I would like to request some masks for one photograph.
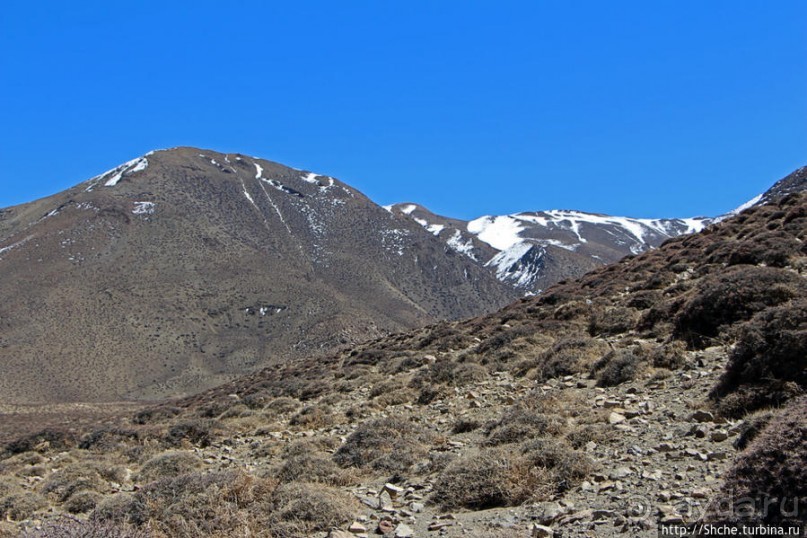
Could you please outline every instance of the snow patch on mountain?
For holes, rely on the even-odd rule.
[[[467,225],[467,231],[475,235],[482,241],[496,249],[502,251],[507,249],[521,241],[520,233],[525,229],[516,219],[511,216],[484,216],[471,221]]]
[[[136,215],[150,215],[154,214],[157,205],[153,202],[143,201],[134,201],[134,207],[132,213]]]
[[[473,244],[471,240],[463,240],[462,234],[459,230],[455,230],[454,234],[446,240],[447,245],[453,250],[470,258],[475,261],[478,261],[473,252],[474,248]]]
[[[759,194],[750,200],[744,203],[728,213],[730,215],[734,215],[738,214],[747,209],[755,205],[761,201],[763,197],[763,194]]]
[[[515,244],[499,253],[484,265],[494,269],[498,279],[505,282],[510,282],[518,287],[524,288],[530,286],[539,278],[543,267],[542,260],[545,253],[544,248],[525,242]]]
[[[96,180],[101,181],[106,179],[105,186],[110,187],[114,187],[126,176],[146,169],[148,165],[148,159],[145,157],[140,157],[129,161],[115,168],[96,176],[90,180],[91,182]],[[93,183],[87,190],[89,192],[95,185]]]

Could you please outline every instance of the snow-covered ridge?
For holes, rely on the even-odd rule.
[[[749,208],[759,203],[763,199],[763,194],[759,194],[750,200],[739,206],[733,210],[729,211],[728,215],[736,215]]]
[[[129,161],[115,168],[93,178],[90,181],[98,180],[98,182],[105,180],[104,186],[113,187],[117,185],[120,180],[129,175],[146,169],[148,165],[148,159],[144,156]],[[89,190],[96,185],[94,183],[88,190]]]
[[[611,232],[620,231],[631,241],[644,245],[652,235],[669,237],[685,233],[694,233],[703,230],[709,219],[696,218],[678,219],[642,219],[594,214],[568,210],[549,210],[536,213],[522,213],[499,216],[484,216],[469,222],[466,230],[494,248],[503,251],[527,239],[522,234],[530,228],[538,226],[571,232],[581,244],[589,241],[585,236],[586,227],[593,226],[600,228],[607,227]]]

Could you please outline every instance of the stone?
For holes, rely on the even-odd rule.
[[[608,422],[613,425],[614,424],[618,424],[625,421],[626,417],[625,416],[615,412],[613,412],[609,415],[608,420]]]
[[[598,520],[609,519],[613,518],[616,514],[615,511],[606,509],[599,509],[593,511],[592,515],[592,519],[596,521]]]
[[[714,415],[710,412],[703,410],[698,410],[690,416],[691,420],[701,423],[710,422],[714,422]]]
[[[710,438],[713,442],[721,442],[727,440],[729,436],[727,432],[723,430],[716,430],[711,433]]]
[[[634,474],[633,470],[627,467],[618,467],[608,475],[611,480],[617,480],[622,479]]]
[[[407,525],[402,523],[395,529],[395,538],[412,538],[414,535],[414,530]]]
[[[389,520],[386,519],[379,521],[376,533],[382,534],[392,533],[395,529],[395,525]]]
[[[531,531],[531,538],[550,538],[554,537],[554,530],[550,527],[538,524],[533,524]]]
[[[384,486],[384,491],[386,491],[390,496],[393,499],[397,498],[400,494],[404,492],[405,489],[390,483],[386,483]]]
[[[328,533],[328,538],[356,538],[352,533],[339,529],[333,529]]]
[[[356,534],[365,533],[367,532],[367,528],[362,524],[358,522],[353,522],[348,529],[351,533]]]

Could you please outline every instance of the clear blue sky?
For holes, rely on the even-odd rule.
[[[5,0],[0,14],[0,206],[8,206],[56,192],[152,149],[186,145],[250,154],[339,177],[381,203],[417,201],[440,213],[460,217],[552,208],[570,208],[636,216],[715,215],[740,204],[807,161],[807,6],[803,0],[663,1],[312,1],[77,2]]]

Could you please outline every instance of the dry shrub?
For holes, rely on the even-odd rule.
[[[75,434],[67,431],[56,429],[46,429],[39,432],[19,438],[7,444],[5,448],[6,457],[17,454],[32,451],[44,452],[48,450],[55,450],[59,451],[66,450],[75,446],[77,441]]]
[[[407,404],[418,400],[419,394],[412,389],[407,387],[379,395],[374,401],[376,407],[382,409],[392,406]]]
[[[616,431],[610,425],[599,423],[594,424],[583,424],[576,427],[567,434],[566,438],[573,448],[580,449],[584,447],[587,443],[592,442],[599,444],[610,442],[617,438]]]
[[[291,413],[296,411],[300,408],[301,404],[297,399],[286,397],[279,397],[270,401],[265,408],[266,411],[271,411],[279,415]]]
[[[179,447],[187,444],[203,448],[209,446],[213,439],[212,428],[213,424],[212,421],[204,419],[193,419],[180,422],[170,427],[165,437],[166,443],[170,446]]]
[[[591,372],[597,377],[597,385],[601,387],[612,387],[636,379],[645,363],[644,351],[639,347],[634,347],[627,349],[619,349],[611,351],[594,364]]]
[[[95,508],[101,497],[98,493],[91,491],[79,491],[74,494],[65,502],[63,506],[66,511],[72,514],[88,513]]]
[[[467,386],[466,385],[483,381],[490,377],[486,368],[476,363],[459,363],[445,358],[434,363],[427,368],[417,373],[411,383],[412,387],[420,389],[424,387],[440,384],[457,387]]]
[[[343,467],[357,467],[386,472],[405,472],[420,458],[424,457],[428,451],[428,445],[433,437],[429,431],[410,422],[388,418],[363,423],[353,432],[333,456],[334,462]]]
[[[138,432],[134,430],[121,428],[103,428],[94,431],[82,438],[78,446],[82,449],[87,450],[94,450],[107,453],[136,441],[140,438]]]
[[[467,456],[449,464],[436,481],[435,491],[431,500],[446,509],[466,508],[476,510],[519,505],[525,502],[546,500],[578,484],[593,468],[589,460],[566,443],[548,438],[540,438],[525,443],[517,450],[501,447],[484,449],[477,454]]]
[[[776,410],[772,409],[761,409],[750,414],[744,417],[743,421],[740,426],[739,432],[733,444],[736,449],[743,450],[762,432],[776,414]]]
[[[543,437],[528,441],[521,446],[521,454],[530,467],[544,468],[552,470],[552,480],[554,487],[554,493],[562,493],[577,485],[589,474],[594,471],[594,464],[586,455],[574,449],[569,443],[562,439]]]
[[[765,265],[773,267],[785,267],[790,264],[792,259],[798,255],[802,245],[796,238],[780,230],[760,233],[751,238],[740,240],[728,240],[717,243],[711,248],[706,249],[706,263],[722,263],[730,266],[739,264],[756,265]]]
[[[271,503],[270,528],[274,538],[295,538],[310,537],[315,533],[327,531],[332,528],[346,525],[352,520],[358,508],[353,498],[342,492],[324,485],[295,482],[279,485],[273,494]]]
[[[717,400],[720,411],[728,415],[735,416],[767,406],[777,406],[807,389],[807,300],[800,299],[790,304],[772,308],[759,313],[741,328],[739,340],[732,354],[724,374],[711,396]]]
[[[522,372],[531,378],[541,381],[583,372],[588,370],[593,362],[607,350],[607,346],[603,341],[585,336],[576,335],[562,338],[548,350],[540,354],[529,366],[527,371]]]
[[[156,481],[131,496],[119,496],[114,505],[102,503],[91,517],[97,521],[121,524],[130,524],[142,529],[146,528],[153,529],[156,534],[180,538],[190,538],[200,536],[226,536],[249,535],[265,536],[268,528],[269,506],[276,481],[258,478],[239,472],[219,472],[206,474],[194,473]]]
[[[449,464],[439,476],[431,500],[446,510],[461,508],[480,510],[498,507],[519,505],[533,497],[537,500],[550,494],[548,484],[549,472],[543,469],[530,469],[509,450],[498,448],[484,449],[478,454],[457,460]]]
[[[78,492],[83,491],[99,492],[104,490],[106,486],[106,482],[102,477],[96,465],[87,463],[77,463],[68,466],[63,469],[52,474],[44,481],[41,487],[41,492],[50,496],[60,503],[64,503],[73,495]]]
[[[111,524],[93,520],[85,521],[65,516],[56,521],[45,524],[42,529],[26,535],[26,538],[148,538],[152,536],[148,531],[135,529],[129,526]]]
[[[308,482],[325,484],[333,486],[346,486],[354,483],[354,478],[350,472],[337,466],[331,458],[320,452],[313,451],[309,445],[309,450],[301,451],[294,451],[288,455],[280,468],[275,475],[281,482],[286,483],[302,479]]]
[[[670,370],[682,369],[686,364],[686,349],[682,342],[671,342],[658,346],[651,352],[650,357],[653,366],[657,368],[664,368]]]
[[[807,513],[804,509],[807,498],[807,404],[807,396],[794,401],[786,408],[782,410],[739,457],[726,476],[719,501],[732,500],[740,511],[727,519],[748,519],[754,522],[773,524],[789,522],[807,523]],[[741,502],[737,499],[753,499],[753,503]],[[765,509],[765,499],[774,500]],[[720,518],[726,514],[713,514],[711,518]],[[724,511],[727,504],[715,505]],[[749,510],[752,503],[755,510]]]
[[[728,327],[737,322],[749,319],[754,314],[766,308],[778,305],[807,293],[807,285],[802,277],[789,271],[770,267],[736,266],[703,279],[695,293],[679,313],[675,320],[675,336],[695,348],[703,348]]]
[[[452,427],[452,434],[459,434],[468,433],[478,429],[483,425],[478,421],[473,419],[461,418],[456,421]]]
[[[330,410],[327,406],[319,405],[313,405],[304,408],[289,420],[289,425],[307,429],[319,429],[332,426],[335,422],[334,417]]]
[[[565,422],[561,417],[554,415],[539,412],[519,406],[514,406],[501,416],[499,420],[488,426],[484,443],[488,446],[495,446],[520,442],[526,439],[547,435],[558,435],[564,430]]]
[[[639,318],[639,314],[636,309],[618,306],[612,307],[600,308],[594,309],[589,320],[588,331],[591,336],[604,335],[602,336],[622,334],[632,330]]]
[[[138,482],[144,483],[156,480],[175,477],[195,471],[202,466],[202,461],[195,454],[188,452],[168,452],[157,455],[146,462],[142,467],[136,478]]]
[[[180,408],[171,406],[164,406],[145,409],[137,413],[133,418],[133,423],[142,425],[150,423],[166,421],[178,415],[183,411]]]
[[[41,495],[35,492],[21,490],[15,488],[4,495],[0,494],[0,518],[15,521],[20,521],[30,519],[36,511],[45,508],[48,504],[47,500]]]

